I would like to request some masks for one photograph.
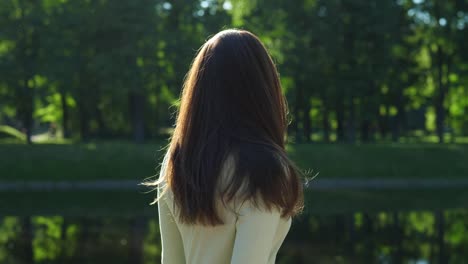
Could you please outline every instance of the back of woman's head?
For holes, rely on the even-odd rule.
[[[223,223],[216,210],[217,193],[221,193],[222,202],[228,202],[235,198],[252,199],[255,204],[264,204],[269,209],[275,208],[281,210],[283,217],[292,216],[302,209],[302,188],[299,171],[285,154],[285,137],[287,126],[287,104],[282,93],[277,70],[271,58],[260,40],[250,32],[242,30],[224,30],[212,37],[201,47],[185,79],[175,128],[168,150],[167,169],[162,177],[167,183],[166,188],[170,188],[180,212],[179,217],[182,222],[215,225]],[[228,158],[233,157],[233,174],[225,188],[221,190],[217,189],[223,166]]]

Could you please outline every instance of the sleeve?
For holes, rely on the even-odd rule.
[[[185,258],[183,245],[180,233],[172,214],[164,197],[162,197],[158,202],[158,210],[159,222],[161,238],[162,251],[162,255],[161,264],[185,264]]]
[[[280,211],[273,209],[270,211],[260,208],[256,208],[250,200],[243,202],[239,209],[239,215],[236,224],[236,233],[231,264],[266,264],[272,249],[274,236],[280,220]]]

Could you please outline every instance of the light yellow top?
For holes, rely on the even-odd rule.
[[[173,206],[173,194],[169,189],[158,202],[160,231],[162,244],[162,264],[252,264],[275,264],[276,255],[291,226],[291,218],[281,218],[278,210],[263,210],[255,208],[249,200],[239,203],[231,202],[225,208],[220,201],[217,205],[218,213],[224,221],[224,225],[213,226],[191,225],[184,224],[179,221]],[[165,171],[167,154],[161,167],[161,177]]]

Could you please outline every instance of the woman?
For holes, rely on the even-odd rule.
[[[224,30],[208,40],[200,49],[185,80],[175,129],[162,164],[159,180],[150,185],[158,185],[158,204],[162,246],[162,263],[169,264],[189,263],[198,264],[220,264],[225,263],[248,264],[259,264],[274,263],[278,251],[291,225],[291,218],[302,210],[303,201],[302,184],[299,171],[285,154],[285,135],[287,127],[287,106],[281,88],[276,68],[262,43],[256,36],[246,30]]]

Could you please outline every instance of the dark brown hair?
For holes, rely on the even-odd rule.
[[[257,206],[260,198],[270,211],[273,206],[282,211],[282,217],[294,216],[302,210],[303,200],[301,173],[291,160],[287,157],[285,150],[285,141],[288,122],[287,116],[288,112],[285,98],[282,94],[279,78],[276,67],[263,44],[255,35],[246,30],[223,30],[211,38],[200,48],[185,79],[175,129],[170,141],[168,152],[167,169],[163,177],[167,183],[165,188],[170,188],[174,195],[174,200],[180,211],[180,221],[195,224],[216,225],[224,223],[216,211],[216,188],[224,164],[230,154],[234,159],[234,173],[226,188],[221,191],[223,202],[230,202],[242,190],[244,199],[251,199]],[[247,187],[241,188],[245,182]]]

